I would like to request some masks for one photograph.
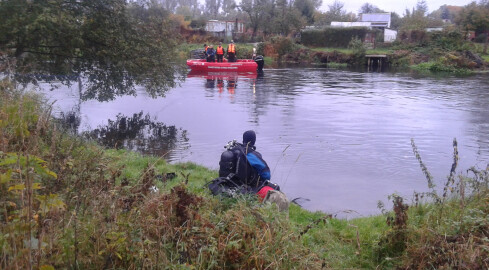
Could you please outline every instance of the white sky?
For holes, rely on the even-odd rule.
[[[393,0],[389,1],[383,0],[338,0],[344,4],[344,10],[357,14],[362,5],[368,2],[387,12],[395,12],[402,17],[406,8],[411,9],[416,6],[418,0]],[[428,7],[429,12],[436,10],[441,6],[445,4],[448,5],[460,6],[464,6],[474,1],[472,0],[426,0]],[[328,11],[328,5],[334,4],[334,0],[323,0],[323,3],[320,9],[322,11]]]

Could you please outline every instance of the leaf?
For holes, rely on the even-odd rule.
[[[8,206],[12,207],[16,207],[17,206],[16,203],[9,201],[7,201]]]
[[[55,268],[53,266],[49,265],[43,265],[38,269],[43,270],[55,270]]]
[[[11,179],[12,170],[10,169],[4,174],[0,174],[0,184],[3,184],[9,182],[9,181],[13,179]]]
[[[6,158],[5,158],[1,161],[0,162],[0,166],[4,166],[16,164],[17,162],[17,155],[12,153],[8,153]]]
[[[32,188],[33,189],[35,190],[40,189],[42,188],[40,183],[33,183]]]
[[[48,175],[53,177],[53,178],[57,179],[57,174],[50,170],[46,168],[45,170]]]
[[[8,190],[8,191],[17,190],[21,190],[25,189],[25,185],[23,184],[17,184],[19,185],[10,186]]]

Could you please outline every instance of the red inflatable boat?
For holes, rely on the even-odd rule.
[[[228,62],[227,59],[223,59],[223,62],[208,62],[204,59],[191,59],[187,60],[187,64],[192,71],[222,71],[245,72],[257,72],[258,64],[254,60],[248,59],[240,59],[235,62]]]

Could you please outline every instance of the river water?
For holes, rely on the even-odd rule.
[[[164,98],[151,99],[141,88],[137,97],[127,96],[108,102],[86,101],[80,103],[78,87],[62,87],[47,93],[55,103],[56,112],[76,111],[81,117],[79,132],[102,127],[122,116],[130,117],[140,112],[148,121],[175,127],[172,142],[165,144],[148,139],[148,129],[124,144],[127,148],[164,156],[171,162],[191,161],[214,169],[218,168],[219,157],[228,141],[241,138],[243,132],[252,128],[257,134],[257,150],[262,153],[272,172],[272,180],[280,185],[289,198],[302,197],[301,203],[303,207],[348,217],[378,214],[377,203],[380,199],[386,203],[388,194],[398,193],[410,200],[414,191],[428,191],[427,182],[413,153],[411,143],[413,139],[425,164],[434,178],[439,190],[443,188],[453,161],[453,139],[457,138],[460,161],[456,172],[464,172],[471,166],[485,168],[489,162],[489,76],[483,74],[465,78],[447,77],[437,78],[400,73],[369,73],[332,69],[308,68],[270,69],[259,75],[241,74],[210,74],[190,75],[180,86],[170,90]]]

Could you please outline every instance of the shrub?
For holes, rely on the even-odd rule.
[[[354,64],[359,65],[364,63],[365,59],[366,49],[362,41],[357,37],[353,37],[349,43],[348,46],[352,50],[352,54],[351,63]]]
[[[272,43],[275,50],[278,54],[279,59],[281,59],[284,55],[293,51],[294,51],[295,47],[293,42],[290,38],[279,36],[272,38],[271,43]]]
[[[362,40],[364,39],[366,35],[369,30],[364,27],[353,27],[349,28],[326,28],[319,30],[311,29],[313,30],[305,30],[301,32],[301,43],[307,46],[328,47],[347,47],[352,38],[357,37]]]

